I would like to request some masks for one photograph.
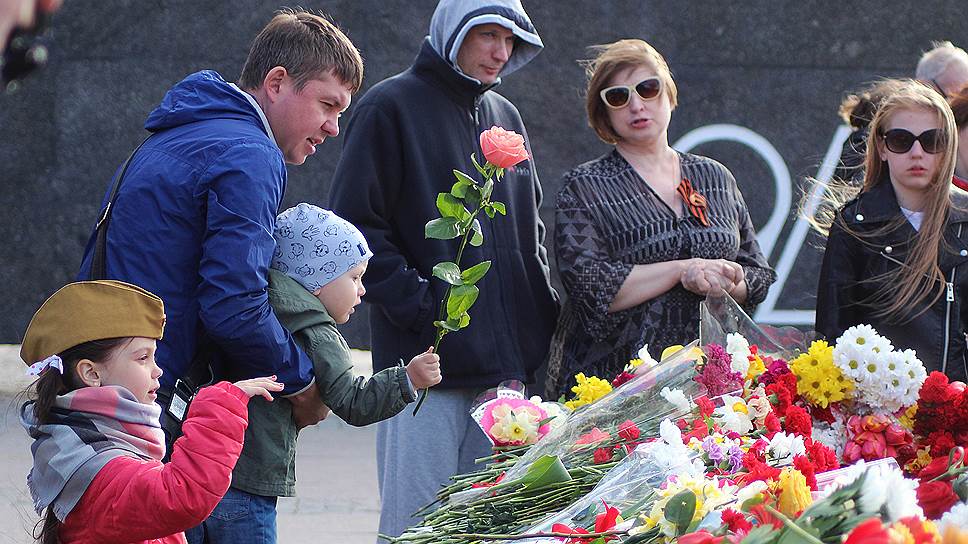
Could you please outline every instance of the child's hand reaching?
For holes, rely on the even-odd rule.
[[[241,389],[251,398],[257,395],[264,397],[266,400],[271,402],[273,398],[270,391],[278,392],[283,390],[284,384],[275,381],[276,377],[274,374],[273,376],[237,381],[234,385]]]
[[[433,352],[433,347],[429,347],[427,351],[413,358],[406,367],[408,376],[415,389],[425,389],[440,383],[441,379],[439,356]]]

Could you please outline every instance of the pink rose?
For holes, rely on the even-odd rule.
[[[480,145],[485,159],[491,164],[500,168],[509,168],[521,162],[530,158],[525,147],[524,137],[513,131],[508,131],[500,127],[495,126],[490,129],[481,133],[480,138]]]

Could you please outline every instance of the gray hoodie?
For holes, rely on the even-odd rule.
[[[434,50],[453,67],[458,73],[462,73],[456,62],[460,47],[467,33],[472,27],[484,24],[495,23],[507,28],[518,38],[511,56],[499,75],[506,76],[531,61],[543,49],[543,44],[522,5],[520,0],[441,0],[438,5],[431,19],[429,40]]]

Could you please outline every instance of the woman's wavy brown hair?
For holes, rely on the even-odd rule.
[[[930,183],[922,222],[904,264],[878,277],[864,280],[880,282],[897,287],[892,290],[880,290],[870,302],[874,307],[876,316],[899,321],[912,318],[926,310],[944,294],[946,282],[938,263],[939,254],[943,241],[944,228],[951,206],[950,188],[956,160],[957,130],[951,109],[943,97],[935,90],[917,81],[905,79],[901,80],[887,80],[882,84],[891,86],[893,92],[884,98],[871,122],[864,165],[865,169],[863,186],[859,189],[834,180],[826,189],[824,201],[808,219],[818,231],[825,235],[834,221],[850,235],[865,243],[903,225],[908,220],[902,215],[883,227],[866,233],[858,232],[845,224],[838,213],[845,203],[860,193],[866,192],[881,183],[891,183],[889,168],[881,150],[885,127],[898,111],[916,109],[927,110],[937,115],[938,123],[947,140],[940,154],[937,170]],[[917,308],[920,303],[925,303],[918,314],[911,314],[912,309]]]

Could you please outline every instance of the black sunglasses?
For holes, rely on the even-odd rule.
[[[945,147],[947,142],[944,133],[939,129],[931,129],[923,132],[916,136],[908,130],[898,128],[886,131],[882,136],[888,150],[894,153],[899,154],[907,153],[913,146],[915,141],[920,142],[922,148],[926,153],[933,154],[940,153]]]
[[[605,88],[600,91],[600,95],[603,101],[609,108],[616,109],[625,107],[630,102],[632,90],[643,100],[649,101],[658,97],[661,92],[661,80],[657,77],[651,77],[641,81],[633,87],[630,85],[618,85]]]

